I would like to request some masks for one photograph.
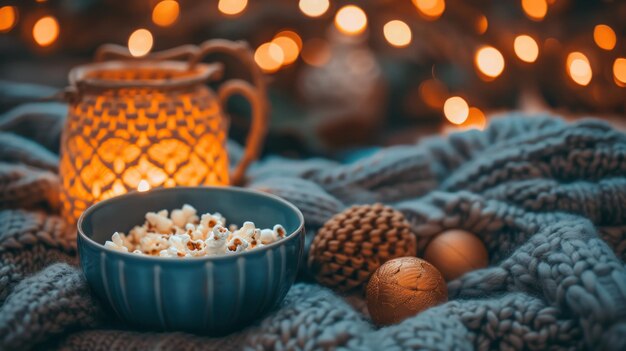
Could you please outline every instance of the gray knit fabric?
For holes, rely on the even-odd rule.
[[[513,116],[495,120],[485,132],[473,131],[434,138],[415,145],[388,148],[349,165],[321,159],[297,161],[271,157],[254,165],[249,173],[249,186],[277,194],[296,204],[304,212],[310,241],[316,229],[336,213],[354,203],[385,202],[402,211],[409,219],[422,250],[429,237],[449,228],[463,228],[481,236],[490,253],[490,267],[467,274],[448,284],[450,301],[385,329],[374,327],[369,320],[361,296],[341,296],[312,282],[298,282],[292,287],[281,307],[254,325],[220,339],[180,333],[156,333],[135,331],[121,324],[92,295],[76,265],[75,242],[64,237],[65,223],[57,216],[59,184],[50,140],[58,140],[58,135],[36,132],[26,135],[11,129],[18,124],[21,132],[38,121],[30,114],[23,120],[15,113],[10,113],[11,123],[0,121],[0,350],[55,348],[66,350],[202,350],[206,349],[293,350],[345,349],[350,350],[403,350],[407,349],[460,350],[626,349],[626,135],[595,119],[568,125],[557,118]],[[236,159],[241,152],[240,147],[230,143],[231,157]]]

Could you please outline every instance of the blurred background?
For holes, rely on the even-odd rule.
[[[255,54],[255,62],[267,73],[272,121],[265,152],[297,157],[320,155],[334,156],[355,148],[413,142],[425,136],[469,129],[483,129],[492,116],[515,111],[534,113],[546,111],[574,119],[590,115],[605,119],[622,129],[626,127],[626,91],[626,1],[550,0],[358,0],[350,1],[328,0],[19,0],[0,2],[0,114],[22,103],[52,97],[67,85],[67,74],[72,67],[91,61],[97,48],[104,43],[114,43],[126,46],[132,55],[138,57],[184,44],[198,44],[207,39],[222,38],[248,41]],[[233,118],[232,135],[241,141],[246,133],[249,107],[243,99],[232,99],[229,109]],[[226,77],[244,75],[244,68],[227,61]]]

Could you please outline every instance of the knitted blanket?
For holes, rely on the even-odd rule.
[[[56,151],[63,108],[54,107],[61,113],[9,113],[0,119],[0,350],[52,349],[73,350],[199,350],[203,349],[306,350],[332,349],[371,350],[431,349],[445,350],[626,349],[626,135],[595,119],[569,124],[550,116],[538,117],[511,116],[493,121],[484,132],[471,131],[426,140],[417,145],[391,147],[346,165],[321,158],[299,161],[273,157],[256,163],[249,173],[249,186],[279,195],[297,205],[304,213],[310,241],[317,227],[352,203],[385,202],[406,214],[422,250],[428,238],[446,229],[461,228],[480,235],[490,254],[490,267],[468,273],[448,284],[450,301],[394,325],[379,329],[370,322],[360,296],[343,297],[310,281],[296,282],[280,307],[254,325],[226,337],[214,338],[178,333],[139,332],[121,324],[91,293],[77,265],[75,241],[64,236],[65,224],[57,215],[59,186]],[[233,160],[241,153],[234,143],[230,148]]]

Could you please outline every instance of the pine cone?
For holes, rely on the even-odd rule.
[[[354,206],[332,217],[319,231],[313,241],[309,253],[308,264],[311,271],[319,283],[340,291],[348,291],[364,285],[377,268],[387,261],[394,258],[416,255],[416,237],[411,233],[409,224],[404,217],[402,213],[382,204]]]

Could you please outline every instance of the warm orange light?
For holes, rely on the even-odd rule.
[[[356,35],[362,33],[365,29],[367,25],[367,17],[365,13],[362,9],[357,6],[353,5],[346,5],[340,9],[337,13],[335,17],[335,25],[342,33],[350,35]]]
[[[521,3],[522,8],[527,16],[528,17],[533,20],[538,21],[542,20],[546,16],[548,8],[548,4],[547,4],[546,0],[522,0]]]
[[[139,182],[137,189],[137,191],[141,192],[145,192],[149,190],[150,190],[150,186],[147,180],[143,179]]]
[[[469,107],[466,101],[462,98],[458,96],[448,98],[445,102],[443,108],[445,117],[453,124],[461,124],[467,120],[469,113]]]
[[[75,221],[88,206],[99,201],[133,191],[143,191],[160,187],[214,185],[227,185],[229,181],[225,118],[219,101],[209,89],[204,88],[200,82],[201,71],[188,71],[175,64],[165,62],[161,65],[145,65],[138,67],[130,63],[121,62],[114,66],[91,66],[87,73],[81,70],[75,75],[79,81],[92,80],[106,83],[94,84],[107,89],[91,89],[80,84],[75,85],[79,98],[69,106],[66,128],[75,132],[68,134],[61,144],[61,157],[59,171],[62,186],[61,194],[62,214],[70,223]],[[168,108],[163,106],[179,106],[182,108]],[[146,85],[146,82],[161,84]]]
[[[300,51],[302,47],[302,42],[298,34],[292,31],[282,31],[275,36],[272,42],[277,45],[281,48],[284,56],[284,60],[283,64],[287,65],[295,62],[299,55]]]
[[[330,60],[331,54],[329,44],[325,40],[316,38],[312,38],[305,43],[304,44],[301,54],[303,61],[309,65],[319,67],[324,65]]]
[[[514,50],[516,54],[522,61],[530,63],[535,62],[538,56],[539,52],[539,48],[537,42],[531,37],[527,35],[520,35],[515,38],[514,43]]]
[[[128,43],[129,52],[135,57],[141,57],[147,55],[151,51],[153,44],[153,37],[151,33],[146,29],[141,28],[136,30],[129,36]]]
[[[291,30],[283,30],[275,35],[275,38],[282,37],[287,37],[293,40],[297,46],[298,50],[302,50],[303,44],[301,37],[295,32]]]
[[[14,27],[17,22],[17,9],[13,6],[5,6],[0,8],[0,32],[8,32]]]
[[[152,15],[152,19],[155,24],[164,27],[170,26],[176,22],[179,16],[179,11],[180,11],[178,2],[174,0],[163,0],[156,4],[153,10]]]
[[[483,34],[487,31],[488,27],[488,21],[485,15],[480,15],[476,23],[476,30],[478,34]]]
[[[387,41],[392,45],[396,47],[405,47],[410,44],[412,38],[412,34],[411,30],[408,25],[404,22],[399,20],[393,20],[386,23],[383,29],[384,35]]]
[[[224,14],[229,15],[238,15],[246,9],[248,2],[247,0],[219,0],[218,6],[218,10]]]
[[[264,71],[268,73],[272,73],[277,71],[282,65],[284,61],[284,55],[283,51],[280,46],[272,42],[262,44],[258,47],[254,55],[255,61],[260,68]]]
[[[485,115],[479,108],[475,107],[470,107],[467,119],[460,125],[465,129],[473,129],[484,130],[487,123]]]
[[[496,48],[489,46],[483,46],[476,52],[475,59],[475,64],[479,71],[484,75],[489,78],[496,78],[503,72],[505,65],[504,57]]]
[[[617,37],[616,39],[616,34],[610,26],[601,24],[595,26],[593,35],[595,43],[601,48],[605,50],[613,50],[616,45]]]
[[[445,0],[413,0],[414,4],[419,11],[422,16],[430,20],[434,20],[438,18],[442,15],[445,10]]]
[[[573,81],[581,86],[585,86],[589,84],[592,78],[593,73],[588,58],[583,54],[579,52],[573,52],[568,55],[566,62],[567,69],[568,73]]]
[[[614,61],[613,68],[613,73],[615,81],[621,86],[626,86],[626,58],[618,58]]]
[[[58,37],[59,33],[59,25],[57,21],[54,17],[50,16],[46,16],[39,19],[35,24],[32,31],[33,37],[37,44],[43,47],[48,46],[55,42]]]
[[[300,10],[306,15],[310,17],[318,17],[324,14],[328,10],[329,6],[329,0],[299,0],[299,6]]]
[[[438,109],[442,108],[446,99],[448,95],[448,91],[445,85],[439,81],[434,79],[430,79],[421,83],[419,87],[419,92],[420,96],[428,106],[434,109]]]

